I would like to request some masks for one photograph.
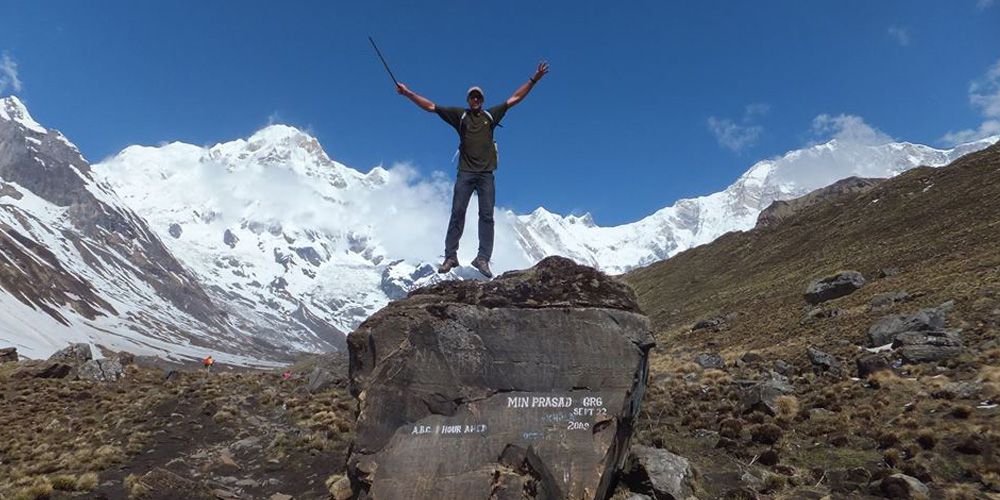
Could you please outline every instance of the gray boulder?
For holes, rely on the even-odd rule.
[[[965,349],[960,337],[960,330],[942,330],[940,331],[928,331],[906,332],[896,335],[893,342],[893,346],[905,362],[913,364],[919,363],[940,361],[954,357],[963,353]]]
[[[355,438],[348,461],[348,473],[356,497],[385,499],[440,498],[606,498],[618,469],[623,464],[647,379],[648,354],[653,345],[648,319],[640,313],[634,292],[624,284],[597,271],[560,257],[549,257],[529,270],[506,273],[492,281],[452,281],[417,290],[373,315],[348,337],[351,391],[359,401]]]
[[[727,326],[726,318],[723,316],[720,316],[711,318],[699,320],[692,326],[691,330],[692,332],[701,330],[710,329],[717,332],[725,329]]]
[[[121,379],[125,377],[125,367],[133,362],[134,357],[129,353],[120,353],[112,357],[92,360],[88,361],[79,367],[77,373],[77,377],[82,380],[88,380],[102,382],[113,382]]]
[[[0,364],[4,363],[13,362],[17,362],[19,358],[15,347],[9,347],[0,349]]]
[[[56,352],[48,358],[49,361],[66,363],[72,365],[80,365],[92,359],[92,354],[90,345],[85,343],[74,343]]]
[[[827,309],[820,307],[812,307],[806,312],[800,320],[800,324],[805,325],[822,319],[838,317],[842,311],[839,309]]]
[[[718,353],[703,353],[696,356],[695,361],[698,365],[705,369],[716,369],[721,370],[725,369],[725,361]]]
[[[643,493],[656,500],[686,499],[695,495],[697,475],[689,461],[685,458],[662,449],[639,445],[634,445],[631,450],[622,471],[623,479],[630,491]]]
[[[836,372],[840,370],[840,363],[837,358],[827,353],[809,346],[807,352],[808,357],[816,370],[821,371],[829,371]]]
[[[862,274],[856,271],[843,271],[834,275],[819,279],[812,282],[807,288],[804,295],[806,302],[815,305],[830,300],[848,295],[854,292],[864,286],[865,280]]]
[[[339,377],[329,370],[320,367],[316,367],[307,375],[307,389],[310,393],[314,393],[322,391],[330,387],[344,385],[345,380],[341,377]]]
[[[869,328],[868,335],[869,346],[876,347],[892,343],[896,335],[906,332],[913,332],[939,330],[945,327],[947,311],[951,309],[953,303],[949,301],[935,308],[927,308],[911,314],[885,316],[877,321]]]
[[[748,413],[757,410],[773,415],[777,415],[777,406],[776,399],[783,395],[791,394],[795,391],[786,377],[772,373],[768,378],[758,382],[743,390],[740,400],[740,406],[743,413]]]

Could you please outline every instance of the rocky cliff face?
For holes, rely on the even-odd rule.
[[[359,400],[357,437],[347,465],[356,494],[366,498],[604,498],[625,455],[646,382],[647,358],[653,343],[648,322],[637,307],[634,293],[622,283],[563,258],[552,257],[525,271],[508,273],[491,282],[449,282],[422,289],[378,312],[349,336],[351,390]]]
[[[807,207],[849,194],[858,194],[866,192],[884,179],[871,179],[855,177],[849,177],[836,182],[828,186],[818,189],[800,197],[786,200],[777,200],[773,202],[758,215],[756,227],[773,226],[801,210]]]

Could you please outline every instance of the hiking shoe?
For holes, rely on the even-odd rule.
[[[452,257],[446,257],[442,264],[438,268],[437,272],[442,274],[447,273],[454,268],[459,266],[458,258]]]
[[[483,275],[488,278],[492,278],[493,274],[490,269],[488,260],[481,257],[477,257],[476,259],[472,261],[471,266],[478,270]]]

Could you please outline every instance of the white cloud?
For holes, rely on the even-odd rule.
[[[977,0],[976,5],[976,6],[979,10],[983,10],[992,6],[993,2],[993,0]]]
[[[23,86],[18,74],[17,63],[11,58],[9,54],[5,52],[0,59],[0,95],[9,87],[14,92],[20,92]]]
[[[996,135],[1000,135],[1000,120],[986,120],[977,129],[966,129],[947,133],[940,139],[945,143],[951,145],[956,145],[971,142],[988,137]]]
[[[908,46],[910,42],[910,36],[908,30],[899,26],[893,25],[888,28],[888,35],[892,38],[901,46]]]
[[[893,141],[892,137],[869,125],[859,116],[842,114],[835,116],[827,114],[821,114],[813,119],[811,130],[818,142],[824,142],[834,139],[840,142],[861,145],[879,145]]]
[[[994,135],[1000,134],[1000,59],[987,70],[982,77],[971,82],[968,91],[970,104],[981,113],[984,120],[978,127],[956,131],[950,131],[943,136],[941,140],[948,144],[956,144],[973,141]]]
[[[886,176],[887,158],[877,152],[878,147],[893,141],[891,137],[869,124],[860,116],[842,114],[838,115],[822,114],[815,117],[811,125],[810,132],[815,141],[810,146],[774,159],[770,182],[776,185],[788,184],[797,186],[807,191],[829,185],[838,180],[852,176],[865,177],[882,177]],[[835,144],[826,145],[832,140],[836,140]]]
[[[738,152],[756,143],[763,131],[763,127],[753,123],[754,118],[767,114],[771,107],[765,103],[751,103],[746,106],[742,120],[738,122],[728,118],[719,118],[711,115],[707,120],[707,126],[716,138],[720,145],[735,152]]]

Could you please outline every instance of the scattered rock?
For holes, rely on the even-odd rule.
[[[345,381],[337,377],[331,372],[318,366],[311,371],[307,377],[307,390],[311,393],[315,393],[336,385],[343,385]]]
[[[856,363],[857,367],[857,376],[863,379],[876,372],[891,369],[891,363],[889,358],[880,354],[866,354],[857,359]]]
[[[30,378],[57,379],[65,378],[73,372],[74,367],[66,363],[49,361],[30,361],[28,362],[20,362],[18,367],[11,373],[11,377],[19,379]]]
[[[89,380],[101,382],[113,382],[119,380],[125,376],[125,368],[134,358],[130,353],[123,353],[125,356],[117,355],[113,357],[100,359],[94,359],[86,362],[79,367],[77,375],[80,380]]]
[[[72,365],[80,365],[93,359],[90,345],[85,343],[74,343],[56,352],[47,359],[50,361],[66,363]]]
[[[867,489],[872,479],[871,473],[866,469],[862,467],[855,467],[853,468],[842,468],[832,469],[825,471],[826,479],[832,492],[841,494],[853,492],[860,489],[862,490]]]
[[[842,310],[838,309],[827,309],[817,306],[818,307],[813,307],[808,310],[800,321],[800,324],[805,325],[821,319],[832,318],[839,316]]]
[[[204,485],[178,475],[163,468],[158,467],[140,477],[139,481],[149,492],[150,496],[157,498],[169,498],[172,494],[183,493],[184,499],[213,500],[217,497]]]
[[[893,276],[898,275],[901,271],[901,269],[897,267],[888,267],[879,269],[876,273],[876,279],[882,279]]]
[[[725,329],[728,325],[724,316],[719,316],[711,318],[700,320],[695,323],[691,330],[692,332],[707,329],[717,332]]]
[[[942,331],[906,332],[896,335],[893,342],[893,346],[905,362],[913,364],[939,361],[957,356],[964,352],[964,347],[961,341],[959,330]]]
[[[687,459],[662,449],[638,445],[634,445],[631,450],[623,468],[623,480],[630,490],[650,495],[653,499],[684,499],[693,496],[696,488],[697,474]]]
[[[822,371],[839,372],[841,366],[839,361],[833,356],[825,352],[819,350],[812,347],[807,347],[807,354],[816,371]]]
[[[173,223],[169,225],[168,232],[175,239],[179,238],[182,234],[182,227],[177,223]]]
[[[763,362],[764,358],[759,354],[755,352],[746,352],[736,361],[736,366],[741,367],[756,364]]]
[[[804,295],[806,302],[815,305],[830,300],[848,295],[864,286],[865,282],[864,277],[858,271],[843,271],[834,275],[819,279],[814,281],[808,286]]]
[[[229,446],[231,449],[237,453],[250,451],[261,448],[261,437],[257,436],[251,436],[238,441]]]
[[[783,360],[776,360],[773,365],[774,371],[782,375],[789,376],[793,375],[797,372],[796,368],[792,365]]]
[[[892,343],[896,335],[906,332],[915,331],[930,331],[943,329],[946,322],[946,314],[953,303],[949,301],[935,308],[923,309],[913,314],[895,315],[886,316],[878,320],[869,329],[868,334],[869,346],[876,347]]]
[[[725,370],[725,361],[718,353],[703,353],[696,356],[695,361],[698,365],[705,369],[712,369]]]
[[[905,291],[895,291],[875,295],[870,302],[870,308],[874,310],[886,308],[898,303],[904,302],[910,299],[911,295]]]
[[[648,351],[654,346],[648,319],[640,313],[634,291],[625,284],[562,257],[548,257],[531,269],[506,273],[491,281],[450,281],[417,290],[377,312],[348,337],[351,391],[359,400],[355,437],[348,460],[348,473],[355,495],[384,499],[407,498],[486,498],[498,490],[521,497],[527,486],[538,497],[548,493],[557,498],[606,497],[624,455],[647,379]]]
[[[0,364],[4,363],[13,362],[17,362],[19,358],[15,347],[9,347],[0,349]]]
[[[765,412],[773,416],[777,414],[777,405],[776,401],[779,396],[793,393],[794,389],[785,377],[777,374],[772,374],[769,378],[755,384],[744,390],[741,396],[740,406],[743,413],[748,413],[756,410]]]
[[[889,476],[881,480],[879,487],[880,491],[888,498],[922,500],[930,498],[930,492],[928,487],[923,483],[914,477],[898,473]]]

